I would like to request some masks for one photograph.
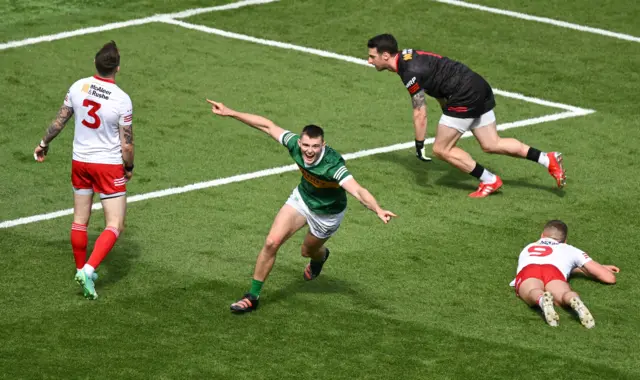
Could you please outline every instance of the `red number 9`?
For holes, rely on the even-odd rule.
[[[532,246],[527,250],[530,254],[530,256],[539,256],[537,257],[547,256],[553,253],[553,248],[552,248],[548,246],[540,245],[535,245],[537,246]]]

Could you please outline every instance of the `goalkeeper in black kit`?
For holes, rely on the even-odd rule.
[[[476,198],[486,197],[501,188],[503,184],[501,178],[486,169],[478,163],[466,152],[456,146],[457,142],[464,133],[472,132],[485,152],[525,158],[545,166],[560,188],[565,186],[566,178],[561,153],[555,152],[546,153],[525,144],[513,138],[501,138],[497,132],[496,119],[493,109],[496,105],[492,89],[485,79],[461,63],[431,52],[411,49],[399,50],[396,39],[391,34],[381,34],[368,40],[368,63],[374,65],[378,71],[388,70],[397,73],[411,96],[417,157],[423,161],[432,161],[425,153],[424,142],[426,135],[427,111],[425,103],[425,94],[436,98],[441,105],[443,113],[439,121],[432,153],[437,157],[480,180],[480,184],[477,190],[468,196]]]

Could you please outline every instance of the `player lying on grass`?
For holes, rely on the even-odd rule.
[[[373,212],[386,224],[395,214],[379,207],[375,198],[353,178],[340,154],[325,144],[323,130],[315,125],[308,125],[303,128],[302,133],[298,135],[283,129],[264,117],[235,111],[218,102],[207,100],[211,104],[213,114],[231,117],[265,133],[286,147],[302,174],[300,183],[293,191],[286,203],[277,214],[257,259],[250,291],[242,298],[231,305],[231,311],[237,313],[251,312],[257,308],[262,287],[273,267],[278,249],[296,232],[306,225],[310,225],[301,248],[301,256],[311,258],[303,273],[304,280],[313,280],[319,275],[330,253],[324,244],[338,229],[344,217],[347,205],[347,191]]]
[[[595,326],[595,321],[592,315],[576,292],[572,290],[567,280],[571,274],[579,273],[598,280],[607,284],[616,284],[616,273],[620,272],[618,268],[612,265],[603,265],[591,259],[588,254],[573,246],[566,244],[568,228],[566,224],[559,220],[552,220],[545,225],[540,240],[526,246],[520,254],[519,258],[516,278],[511,284],[515,289],[517,295],[532,307],[539,306],[543,313],[546,321],[551,326],[558,326],[559,317],[554,308],[554,304],[574,309],[584,327],[591,328]]]
[[[71,86],[55,119],[34,151],[34,157],[39,163],[44,161],[49,149],[49,145],[62,130],[70,119],[75,116],[75,121],[71,180],[74,193],[74,215],[70,238],[77,270],[75,280],[83,289],[84,297],[93,300],[99,297],[93,284],[98,275],[94,272],[110,251],[123,231],[126,211],[126,184],[132,178],[134,165],[134,146],[132,120],[132,103],[130,98],[115,82],[116,75],[119,71],[120,55],[115,42],[111,41],[103,46],[95,56],[96,75],[78,80]],[[103,207],[106,227],[95,242],[93,251],[87,261],[87,226],[91,215],[94,193],[98,193]]]

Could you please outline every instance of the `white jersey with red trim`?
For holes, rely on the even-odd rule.
[[[526,266],[532,264],[550,264],[556,267],[562,272],[566,279],[568,279],[572,270],[576,268],[584,266],[588,262],[592,260],[585,252],[575,247],[555,240],[550,238],[543,238],[535,242],[528,245],[522,250],[519,256],[517,274]]]
[[[113,80],[95,76],[80,79],[71,86],[64,101],[65,105],[73,108],[75,116],[75,127],[73,149],[73,159],[80,162],[110,164],[123,164],[122,157],[119,126],[132,125],[132,103],[130,97],[117,86]]]

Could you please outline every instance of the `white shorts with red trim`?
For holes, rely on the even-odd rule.
[[[496,122],[495,112],[492,110],[483,114],[477,118],[457,118],[443,114],[440,119],[439,123],[448,127],[455,129],[462,134],[471,130],[489,125]]]
[[[72,174],[71,179],[75,194],[86,195],[99,194],[101,199],[106,199],[121,196],[126,194],[126,181],[123,164],[110,164],[88,163],[72,160]]]

